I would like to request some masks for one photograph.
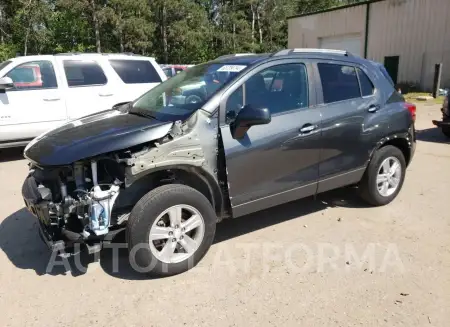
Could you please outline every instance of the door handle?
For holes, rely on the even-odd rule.
[[[374,112],[378,111],[380,108],[380,106],[378,105],[373,104],[369,106],[368,111],[369,112],[373,113]]]
[[[305,133],[309,133],[316,129],[319,126],[315,125],[307,124],[309,125],[304,126],[300,129],[300,133],[305,134]]]
[[[44,98],[43,100],[48,102],[53,101],[58,101],[61,99],[59,98],[55,98],[57,97],[53,98]]]
[[[110,96],[114,95],[112,94],[114,93],[99,93],[99,96],[105,97]]]

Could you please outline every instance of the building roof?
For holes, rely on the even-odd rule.
[[[287,19],[290,19],[302,17],[314,15],[324,13],[331,12],[343,9],[345,9],[358,6],[365,5],[377,2],[385,1],[387,0],[366,0],[368,1],[363,1],[347,5],[334,7],[327,9],[308,13],[295,15],[287,17]]]

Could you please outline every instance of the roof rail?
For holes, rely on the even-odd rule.
[[[58,56],[62,56],[75,55],[79,55],[83,53],[79,52],[67,52],[65,53],[56,53],[53,55]]]
[[[255,53],[239,53],[235,54],[230,54],[217,57],[215,60],[222,59],[232,58],[235,57],[242,56],[255,55]]]
[[[143,55],[133,53],[131,52],[113,53],[106,53],[88,52],[68,52],[64,53],[57,53],[53,55],[57,56],[61,56],[78,55],[105,55],[103,56],[112,55],[120,55],[137,56],[141,56]]]
[[[292,54],[299,53],[319,53],[334,54],[348,56],[353,56],[350,52],[343,50],[328,49],[316,48],[296,48],[292,49],[287,49],[281,50],[273,54],[272,56],[279,56]]]

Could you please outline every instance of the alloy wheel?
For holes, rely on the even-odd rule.
[[[395,157],[387,157],[381,164],[378,170],[377,179],[376,181],[379,194],[385,197],[391,196],[397,189],[400,183],[402,171],[402,168],[399,160]]]
[[[154,222],[150,230],[149,237],[149,243],[152,254],[162,262],[167,263],[176,263],[181,262],[191,257],[199,247],[203,239],[205,231],[205,225],[203,217],[198,210],[191,206],[187,205],[176,205],[167,209],[160,214]]]

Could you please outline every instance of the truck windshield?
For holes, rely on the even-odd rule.
[[[148,116],[163,121],[185,120],[196,110],[200,108],[220,89],[232,80],[248,66],[244,65],[233,65],[221,63],[205,63],[187,69],[172,77],[155,87],[133,102],[129,112]]]

